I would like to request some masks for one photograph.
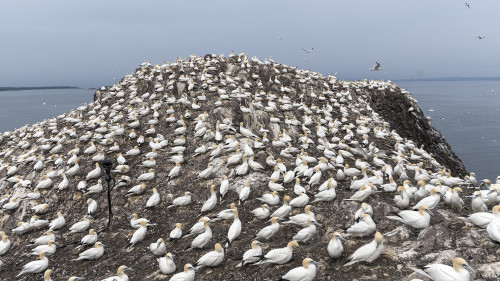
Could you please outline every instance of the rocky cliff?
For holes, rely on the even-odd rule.
[[[409,280],[417,277],[409,267],[440,262],[450,265],[454,257],[463,257],[476,271],[474,280],[498,280],[500,247],[488,237],[486,230],[457,219],[472,211],[440,202],[433,211],[430,226],[420,230],[385,217],[401,210],[394,204],[395,190],[383,191],[391,175],[397,184],[416,190],[418,179],[424,178],[426,188],[438,187],[444,196],[450,180],[461,186],[466,193],[460,195],[469,209],[472,185],[462,178],[445,176],[445,168],[462,177],[466,169],[450,150],[443,137],[426,120],[416,102],[394,84],[382,81],[339,82],[335,77],[297,69],[267,59],[263,61],[243,55],[194,57],[160,65],[143,64],[116,84],[96,91],[95,101],[72,112],[3,134],[0,139],[0,192],[3,206],[14,198],[24,198],[16,208],[3,208],[0,226],[11,242],[9,250],[0,257],[2,280],[41,280],[42,272],[15,277],[24,264],[37,259],[36,256],[29,256],[31,240],[44,234],[48,227],[42,220],[56,219],[59,210],[67,221],[56,233],[57,252],[48,257],[53,280],[65,280],[72,276],[100,280],[114,275],[121,264],[134,269],[126,272],[131,280],[168,280],[172,276],[160,273],[157,260],[148,246],[163,237],[179,273],[187,262],[194,265],[201,256],[213,250],[217,242],[225,246],[233,219],[216,219],[219,213],[235,202],[242,223],[241,234],[224,249],[224,261],[218,266],[196,270],[196,280],[278,280],[307,256],[320,263],[315,280]],[[267,240],[261,239],[264,255],[272,249],[284,247],[303,228],[297,225],[282,223],[294,215],[304,213],[303,206],[309,204],[317,222],[317,233],[307,242],[301,241],[291,260],[283,265],[237,265],[259,230],[270,224],[269,218],[257,219],[251,211],[263,205],[259,198],[275,189],[270,177],[277,177],[279,204],[268,204],[271,214],[283,204],[285,195],[293,199],[306,195],[310,200],[294,204],[291,213],[281,218],[279,231]],[[348,237],[346,229],[355,223],[354,215],[364,201],[372,206],[376,230],[384,235],[384,251],[376,261],[344,266],[357,248],[373,240],[373,232],[361,237]],[[81,238],[89,232],[70,233],[69,228],[79,222],[88,210],[88,198],[94,198],[98,210],[90,218],[90,228],[98,230],[98,240],[104,244],[104,255],[96,260],[70,261],[92,246],[77,247]],[[202,249],[188,249],[196,235],[169,242],[169,234],[180,223],[184,235],[204,216],[211,218],[208,225],[214,235]],[[103,230],[108,222],[104,171],[94,177],[96,165],[104,157],[113,159],[113,176],[120,185],[112,191],[113,213],[112,229]],[[154,224],[147,227],[146,237],[131,248],[128,245],[135,230],[130,226],[129,215],[136,213]],[[327,246],[335,230],[345,237],[344,250],[339,258],[329,257]],[[314,202],[320,188],[335,183],[335,199]],[[372,191],[362,200],[348,200],[356,191],[349,188],[365,179],[363,190]],[[210,186],[215,185],[217,203],[202,213],[201,208],[210,196]],[[191,192],[191,202],[186,205],[167,208],[187,191]],[[161,200],[153,207],[145,208],[155,187]],[[226,175],[230,186],[222,199],[219,190]],[[26,233],[14,233],[18,221],[30,228]],[[39,198],[25,198],[38,186]],[[44,203],[48,206],[36,212],[31,209]],[[249,184],[250,193],[245,197],[242,191]],[[411,200],[407,210],[417,202],[416,195]],[[139,191],[131,195],[131,187]],[[43,226],[32,226],[37,221]]]

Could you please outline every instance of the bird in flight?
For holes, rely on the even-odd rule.
[[[370,69],[370,71],[377,71],[382,70],[380,67],[380,63],[376,62],[373,68]]]
[[[474,37],[480,40],[484,39],[486,37],[484,36],[476,36],[478,37]]]
[[[280,36],[276,37],[280,40],[282,40],[282,38]]]
[[[466,2],[466,3],[463,4],[470,9],[470,4]]]
[[[309,54],[310,52],[314,50],[314,48],[309,49],[311,50],[301,49],[304,51]]]

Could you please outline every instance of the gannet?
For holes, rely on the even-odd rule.
[[[280,218],[287,217],[291,211],[291,206],[289,205],[290,197],[287,195],[285,195],[284,198],[283,205],[276,210],[271,214],[271,217],[278,217]]]
[[[216,245],[215,243],[215,250],[212,251],[207,253],[200,258],[195,264],[195,269],[198,270],[206,266],[210,266],[211,267],[216,266],[222,263],[224,258],[224,251],[222,247],[218,242]]]
[[[447,265],[441,264],[431,264],[423,267],[424,269],[411,268],[416,272],[436,281],[470,281],[470,273],[476,273],[467,263],[464,259],[456,257],[453,261],[453,268]]]
[[[267,204],[262,204],[261,207],[256,208],[252,210],[253,215],[260,219],[265,219],[269,217],[270,213],[270,212],[269,208]]]
[[[55,241],[55,236],[52,230],[49,229],[49,230],[45,232],[45,235],[44,235],[32,240],[31,242],[35,245],[43,245],[49,243],[47,242],[51,240]],[[0,255],[2,255],[2,251],[0,249]],[[2,236],[2,232],[0,232],[0,236]],[[1,245],[1,241],[0,244]],[[0,247],[1,249],[1,246]]]
[[[331,201],[335,199],[336,197],[336,192],[333,183],[329,182],[328,183],[328,189],[321,191],[320,191],[314,195],[315,197],[315,198],[312,203],[314,203],[320,201]]]
[[[304,193],[300,193],[299,196],[290,201],[289,204],[292,207],[297,208],[301,208],[306,206],[309,202],[309,197]]]
[[[328,253],[330,257],[335,258],[336,258],[340,257],[343,251],[343,247],[342,242],[344,239],[340,233],[336,232],[335,231],[332,235],[328,245],[327,248]]]
[[[306,189],[302,186],[300,184],[300,178],[296,178],[296,180],[295,184],[293,188],[294,193],[297,195],[298,195],[302,193],[306,193]]]
[[[473,212],[486,212],[488,209],[486,205],[483,200],[482,193],[479,191],[475,191],[472,197],[474,198],[471,201],[471,205]]]
[[[463,193],[462,189],[459,187],[455,187],[452,192],[452,196],[451,196],[449,204],[450,204],[452,208],[458,211],[461,211],[463,208],[464,203],[462,199],[460,198],[459,193]]]
[[[300,281],[310,281],[314,279],[316,275],[316,265],[319,265],[319,263],[315,261],[310,258],[305,258],[302,263],[302,267],[296,267],[289,271],[285,275],[281,277],[283,279],[281,280]]]
[[[263,228],[257,233],[256,238],[257,239],[263,239],[267,240],[277,233],[280,227],[280,226],[277,220],[278,219],[277,217],[273,217],[271,220],[272,224]]]
[[[348,199],[343,199],[346,200],[361,201],[365,201],[372,193],[372,188],[371,183],[367,186],[363,186],[357,191]]]
[[[399,212],[396,216],[386,216],[387,218],[400,221],[410,226],[418,229],[422,229],[428,227],[430,223],[430,216],[432,213],[427,206],[423,205],[419,207],[418,211],[407,210]]]
[[[175,166],[172,168],[167,177],[167,179],[171,180],[172,179],[176,177],[180,174],[181,166],[179,162],[177,161]]]
[[[202,207],[200,212],[202,213],[211,210],[217,203],[217,198],[215,190],[215,185],[211,185],[210,188],[210,196],[204,203]]]
[[[304,213],[299,214],[289,217],[288,221],[282,222],[285,224],[295,224],[300,226],[304,228],[308,226],[308,222],[310,218],[314,220],[315,220],[315,214],[311,211],[311,205],[308,205],[304,207]]]
[[[371,216],[373,215],[373,211],[372,207],[368,204],[364,202],[361,204],[361,208],[357,210],[354,217],[355,219],[355,221],[359,221],[361,219],[361,215],[364,214],[368,214]]]
[[[87,216],[84,216],[81,221],[78,222],[72,225],[69,229],[69,234],[81,232],[85,231],[89,228],[90,224],[90,221]]]
[[[308,220],[308,226],[298,231],[296,235],[292,237],[292,239],[298,242],[302,242],[306,243],[311,239],[312,239],[317,232],[316,226],[319,225],[314,219],[310,218]]]
[[[11,242],[8,238],[8,236],[2,231],[0,231],[0,235],[2,239],[0,241],[0,256],[6,254],[9,249],[10,248]]]
[[[251,249],[247,250],[243,255],[242,261],[237,265],[236,266],[236,267],[240,267],[245,265],[247,264],[251,264],[259,261],[262,256],[262,248],[260,247],[261,243],[259,241],[255,240],[251,242]]]
[[[234,240],[240,235],[242,226],[240,219],[239,218],[238,211],[235,207],[235,209],[233,209],[233,216],[234,220],[230,227],[228,231],[227,238],[228,236],[227,242],[225,246],[228,247],[230,243]]]
[[[487,232],[490,238],[495,241],[500,243],[500,205],[498,205],[493,207],[492,211],[495,216],[495,219],[490,222],[487,227]]]
[[[428,207],[429,209],[433,209],[437,206],[440,201],[441,196],[436,188],[433,188],[431,191],[431,195],[430,195],[427,197],[421,199],[412,209],[415,210],[419,209],[420,206],[424,205]]]
[[[41,252],[45,252],[46,257],[47,256],[52,255],[56,252],[56,245],[54,240],[49,240],[46,245],[39,245],[33,249],[29,255],[36,256],[38,256]]]
[[[246,182],[245,180],[244,187],[240,190],[239,195],[239,204],[242,204],[248,197],[250,193],[250,184],[248,180]]]
[[[94,247],[87,250],[79,254],[79,256],[77,259],[73,259],[73,261],[84,260],[95,260],[101,257],[104,253],[104,245],[100,242],[96,242],[94,245]]]
[[[202,218],[204,232],[195,237],[192,242],[190,248],[202,248],[206,245],[208,244],[212,237],[212,233],[211,229],[208,225],[208,218]]]
[[[51,269],[47,269],[44,273],[44,281],[52,281],[51,276],[50,276],[52,272],[52,270]]]
[[[2,206],[2,209],[5,210],[13,210],[18,208],[21,201],[18,201],[16,197],[12,197],[10,201]]]
[[[172,276],[169,280],[170,281],[193,281],[195,278],[195,268],[190,264],[185,264],[184,267],[184,271],[176,274]]]
[[[258,200],[272,206],[279,204],[280,199],[278,193],[278,191],[273,191],[272,193],[268,193],[264,194],[259,198],[256,199]]]
[[[100,281],[129,281],[129,279],[125,272],[127,270],[132,270],[132,268],[130,268],[124,265],[123,265],[119,267],[117,271],[117,276],[110,277],[102,280]]]
[[[89,232],[90,233],[86,235],[81,239],[80,244],[83,246],[88,245],[92,245],[96,243],[98,239],[97,233],[96,233],[94,229],[90,229]]]
[[[346,231],[347,232],[346,236],[350,236],[361,237],[371,234],[376,231],[376,225],[369,214],[365,213],[360,216],[361,220],[355,224],[349,227]]]
[[[180,223],[176,223],[176,227],[170,232],[169,237],[169,241],[173,241],[181,238],[182,236],[182,230],[181,225]]]
[[[99,193],[103,191],[103,186],[101,180],[102,179],[99,179],[96,184],[89,187],[85,193],[85,195],[93,194],[95,193]]]
[[[156,241],[158,242],[151,243],[149,247],[150,251],[156,256],[161,256],[165,254],[166,252],[166,246],[164,240],[161,238],[160,238]]]
[[[91,198],[90,197],[87,201],[88,206],[87,210],[87,214],[90,215],[94,214],[96,212],[97,208],[97,202]]]
[[[282,248],[274,249],[270,251],[264,256],[264,260],[257,264],[260,264],[270,263],[275,264],[279,264],[279,265],[288,263],[291,259],[293,254],[293,249],[299,247],[299,245],[296,240],[295,242],[293,240],[288,243],[286,247]]]
[[[141,225],[141,221],[145,221],[147,226],[152,226],[156,224],[152,224],[148,219],[144,218],[140,218],[139,219],[138,214],[135,213],[130,216],[129,215],[130,222],[130,226],[135,229],[138,229]]]
[[[248,129],[244,127],[243,126],[243,122],[241,122],[240,125],[240,133],[247,137],[252,138],[257,138],[259,137],[254,134]]]
[[[146,221],[142,220],[141,219],[139,229],[136,230],[133,235],[129,243],[129,246],[133,246],[137,243],[143,240],[146,234],[147,230],[147,225]]]
[[[38,273],[42,272],[47,269],[49,260],[45,257],[45,252],[41,252],[39,256],[40,260],[32,261],[23,266],[22,270],[21,271],[16,277],[18,277],[24,274],[29,273]]]
[[[147,173],[144,173],[138,176],[137,181],[149,181],[154,179],[155,178],[155,174],[153,169],[149,169]]]
[[[158,264],[159,262],[159,267],[162,273],[167,275],[170,274],[174,273],[176,269],[176,266],[173,260],[173,255],[170,253],[168,253],[164,256],[166,257],[157,258]]]
[[[156,188],[153,188],[153,193],[148,200],[146,204],[146,208],[151,208],[159,204],[160,202],[160,196]]]
[[[229,188],[229,181],[226,175],[222,175],[222,179],[219,191],[220,195],[220,200],[222,200],[227,192]]]
[[[87,174],[86,179],[87,181],[91,179],[98,178],[101,174],[101,169],[99,165],[99,163],[95,163],[95,169],[91,171]],[[68,174],[68,172],[65,173]]]
[[[49,230],[57,230],[63,227],[65,223],[66,222],[64,217],[60,211],[58,211],[57,214],[57,218],[53,219],[50,223],[49,226]]]
[[[50,177],[47,176],[49,175],[44,175],[43,178],[45,180],[40,181],[36,186],[35,188],[39,189],[37,190],[45,189],[51,186],[53,183]]]
[[[184,196],[182,196],[175,198],[169,206],[167,206],[167,209],[178,206],[183,206],[187,205],[191,203],[191,193],[188,191],[184,193]]]
[[[383,242],[383,236],[380,232],[376,232],[374,236],[375,238],[373,241],[357,249],[349,258],[350,262],[347,263],[343,266],[348,266],[361,261],[365,261],[370,263],[379,257],[382,252],[384,247]]]
[[[403,209],[407,208],[409,205],[409,196],[404,187],[405,186],[399,186],[397,189],[397,195],[395,195],[393,200],[398,208]]]

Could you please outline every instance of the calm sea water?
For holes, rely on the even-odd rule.
[[[468,171],[475,172],[478,180],[488,178],[494,181],[500,172],[500,81],[418,81],[414,82],[398,82],[397,85],[406,89],[419,101],[419,105],[426,115],[432,118],[432,125],[444,135],[454,152],[458,155],[465,165]]]
[[[6,91],[0,91],[0,132],[11,131],[26,124],[33,124],[37,122],[57,116],[63,113],[68,113],[73,109],[75,109],[83,103],[88,103],[92,101],[95,90],[81,89],[49,89],[45,90]],[[42,104],[45,100],[45,105]]]
[[[468,170],[476,173],[478,179],[488,178],[494,180],[500,173],[500,112],[500,81],[416,81],[412,82],[398,82],[397,85],[408,90],[419,102],[419,106],[426,114],[432,118],[432,124],[441,131],[455,152],[462,160]],[[9,131],[27,124],[32,124],[47,118],[51,118],[63,113],[67,113],[84,103],[90,103],[93,99],[94,90],[80,89],[64,89],[62,90],[44,90],[12,91],[0,92],[0,131]]]

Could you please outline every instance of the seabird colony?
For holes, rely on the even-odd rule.
[[[58,278],[97,280],[141,280],[161,275],[172,280],[218,279],[301,280],[348,278],[398,279],[410,275],[417,279],[422,273],[439,281],[443,271],[453,280],[470,280],[471,276],[487,275],[494,260],[480,260],[492,250],[497,252],[500,239],[500,184],[485,179],[479,188],[473,174],[464,178],[454,176],[420,145],[401,136],[370,107],[370,96],[380,90],[410,96],[390,82],[372,81],[344,82],[336,78],[248,56],[242,52],[238,55],[191,57],[155,66],[146,62],[111,87],[103,87],[95,93],[95,101],[62,115],[0,135],[1,217],[0,264],[3,276],[28,280]],[[107,224],[107,209],[105,173],[99,162],[106,158],[112,159],[116,185],[113,191],[113,228],[100,232]],[[463,191],[471,193],[475,191],[470,204]],[[479,254],[470,247],[482,249]]]

